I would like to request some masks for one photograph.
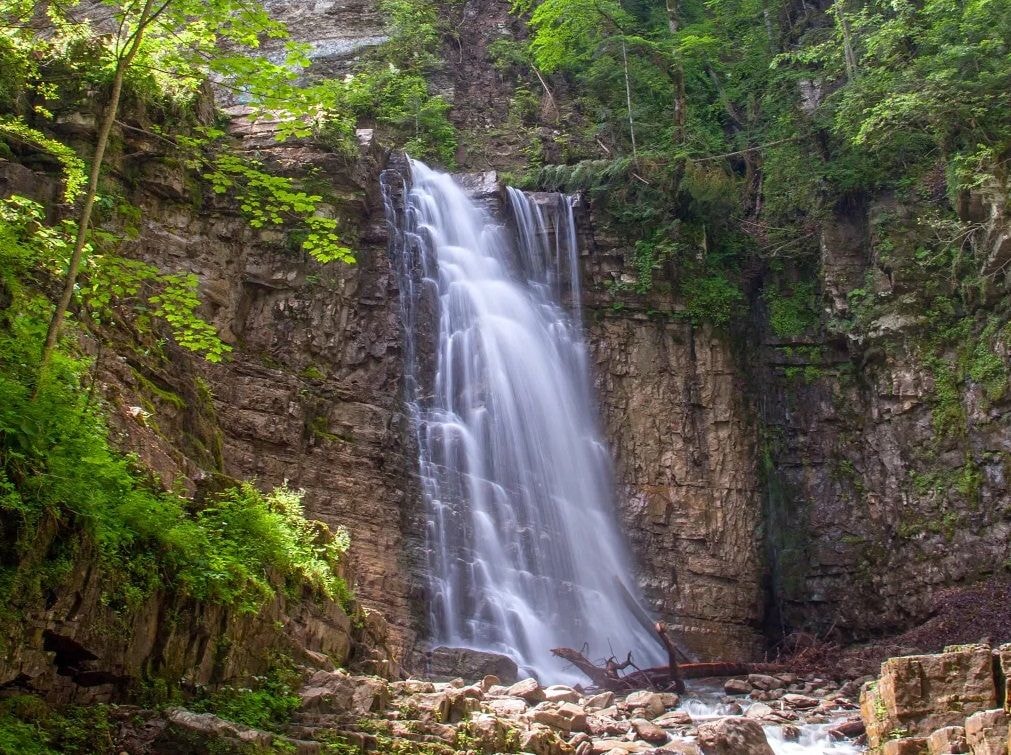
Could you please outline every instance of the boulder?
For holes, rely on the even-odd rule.
[[[852,718],[835,725],[828,730],[829,735],[834,739],[855,738],[865,733],[865,726],[863,721],[859,718]]]
[[[626,720],[619,721],[607,716],[603,716],[599,714],[595,714],[587,716],[587,725],[590,733],[596,737],[602,737],[621,736],[625,735],[630,731],[631,727],[630,723]]]
[[[654,718],[662,714],[666,710],[663,700],[659,694],[649,691],[642,690],[634,692],[628,695],[624,702],[626,707],[631,710],[639,709],[643,710],[646,718]]]
[[[625,755],[628,753],[641,753],[653,751],[653,746],[643,742],[631,742],[626,740],[612,739],[606,739],[602,740],[593,740],[591,752],[595,755]]]
[[[732,678],[726,680],[724,683],[724,690],[726,694],[733,695],[742,695],[750,693],[752,689],[752,685],[745,679]]]
[[[742,717],[728,717],[701,724],[698,728],[697,742],[704,755],[773,755],[774,753],[761,726],[754,720]]]
[[[417,711],[416,717],[420,720],[428,722],[447,723],[451,717],[453,706],[453,701],[447,691],[439,691],[428,693],[420,693],[412,696],[402,701],[402,706],[413,709]]]
[[[477,686],[445,691],[450,704],[449,718],[443,720],[453,723],[468,719],[471,715],[480,712],[482,708],[481,700],[483,695]]]
[[[562,702],[579,703],[581,695],[572,688],[565,685],[553,685],[543,689],[545,697],[548,702]]]
[[[211,713],[197,713],[181,708],[175,708],[165,712],[168,725],[155,743],[155,751],[160,753],[201,752],[271,752],[276,739],[280,739],[276,735],[219,718]],[[192,748],[188,750],[184,746]]]
[[[479,685],[484,692],[487,693],[493,688],[501,685],[501,681],[499,677],[494,675],[489,674],[489,675],[484,676]]]
[[[536,679],[528,678],[515,683],[506,690],[506,695],[510,697],[516,697],[521,698],[531,703],[539,703],[546,699],[543,691]]]
[[[470,743],[468,747],[477,749],[481,752],[504,752],[509,750],[514,741],[519,739],[518,731],[497,718],[493,715],[485,713],[476,715],[460,726],[461,730],[465,730]]]
[[[383,710],[389,702],[389,689],[385,681],[376,677],[350,675],[343,671],[332,672],[318,671],[310,677],[299,693],[301,700],[301,710],[308,712],[345,714],[355,718],[362,717],[371,712]]]
[[[654,724],[663,728],[671,728],[681,726],[692,726],[692,721],[691,716],[685,711],[670,711],[652,720]]]
[[[680,703],[680,698],[678,694],[667,692],[658,693],[662,703],[666,709],[676,708]]]
[[[528,707],[527,702],[520,698],[498,698],[486,701],[486,706],[499,716],[512,717],[519,716],[527,710]]]
[[[588,711],[596,711],[608,708],[614,704],[614,692],[606,691],[583,699],[583,707]]]
[[[791,693],[783,694],[782,701],[791,708],[800,709],[805,709],[817,707],[820,703],[820,699],[803,695]]]
[[[433,683],[425,680],[408,679],[403,681],[398,681],[390,683],[390,688],[396,693],[414,694],[417,693],[430,693],[435,691],[435,687]]]
[[[799,741],[801,735],[801,731],[798,727],[791,724],[784,724],[780,729],[784,740],[790,742],[795,742]]]
[[[518,667],[511,658],[499,654],[465,648],[438,647],[424,655],[425,676],[437,680],[447,681],[451,679],[461,678],[468,682],[477,682],[490,675],[496,676],[506,684],[511,684],[518,679]]]
[[[770,675],[756,674],[750,674],[747,678],[748,683],[754,688],[762,690],[774,690],[783,688],[786,685],[779,679]]]
[[[666,731],[652,722],[645,719],[638,718],[632,719],[630,723],[638,738],[655,745],[666,743],[669,738]]]
[[[525,753],[532,753],[532,755],[569,755],[573,752],[573,748],[559,738],[557,734],[549,728],[535,723],[520,733],[520,748]]]
[[[537,706],[531,713],[531,720],[568,733],[575,732],[588,731],[587,716],[582,708],[572,703],[553,704],[545,702]]]
[[[881,755],[922,755],[927,752],[926,747],[926,739],[921,737],[887,740],[880,749]]]
[[[586,732],[580,732],[571,736],[567,743],[572,747],[576,749],[578,754],[579,747],[584,744],[587,744],[591,742],[591,738]]]
[[[969,749],[966,739],[966,733],[964,727],[958,726],[951,726],[939,729],[931,734],[927,742],[929,755],[953,755],[969,753]]]
[[[665,745],[660,749],[656,751],[657,755],[664,755],[668,753],[675,753],[678,755],[703,755],[697,744],[693,741],[675,740]]]
[[[994,652],[995,664],[1000,673],[1000,679],[1002,690],[999,691],[999,696],[1004,702],[1004,710],[1011,713],[1011,643],[1000,645]],[[1011,755],[1011,748],[1009,748],[1009,755]]]
[[[861,714],[867,728],[868,742],[871,748],[881,747],[894,731],[904,731],[912,738],[925,738],[939,728],[962,725],[967,716],[996,707],[997,702],[990,648],[980,645],[952,647],[940,654],[898,657],[889,659],[882,664],[879,682],[865,685],[861,693]]]
[[[750,705],[744,715],[748,718],[762,720],[770,718],[774,713],[773,708],[766,704],[761,702]]]
[[[1002,708],[974,713],[966,719],[965,726],[966,740],[973,755],[1008,755],[1009,727],[1009,720],[1008,715]]]

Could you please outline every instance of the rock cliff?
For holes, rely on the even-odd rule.
[[[967,196],[960,210],[977,228],[969,241],[979,262],[980,292],[960,328],[939,339],[930,301],[919,297],[937,271],[924,271],[912,217],[927,210],[881,196],[839,211],[822,223],[816,322],[785,338],[772,328],[767,296],[775,278],[752,280],[750,323],[727,332],[693,324],[668,289],[639,296],[617,295],[632,251],[590,210],[583,214],[585,312],[603,423],[615,455],[621,517],[639,563],[639,577],[649,600],[699,657],[752,658],[789,630],[833,631],[842,639],[859,639],[909,626],[927,615],[935,591],[1006,569],[1011,557],[1011,441],[1007,379],[1011,347],[1007,334],[1008,227],[999,196]],[[120,334],[116,353],[95,353],[122,441],[164,479],[200,496],[221,474],[304,488],[310,515],[351,530],[353,583],[363,603],[387,616],[393,644],[402,658],[413,645],[423,611],[417,553],[423,547],[413,463],[401,405],[401,338],[395,283],[386,254],[378,178],[387,156],[362,133],[362,154],[352,165],[306,141],[265,148],[263,156],[283,172],[301,175],[326,188],[359,260],[355,266],[321,266],[292,250],[283,236],[251,230],[227,203],[202,195],[156,142],[126,131],[117,136],[131,147],[115,158],[114,181],[143,212],[127,251],[166,270],[196,273],[210,318],[235,350],[227,365],[207,365],[175,349],[155,358],[135,333]],[[470,3],[461,10],[460,64],[442,85],[455,93],[458,120],[473,136],[459,156],[466,165],[512,166],[519,153],[493,127],[504,103],[481,100],[501,83],[487,60],[487,42],[510,29],[505,3]],[[319,73],[340,74],[357,54],[383,39],[382,24],[373,3],[277,4],[268,4],[311,49]],[[53,199],[52,184],[20,165],[4,162],[0,190]],[[239,123],[236,132],[262,148],[264,135]]]

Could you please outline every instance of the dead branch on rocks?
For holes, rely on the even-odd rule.
[[[668,655],[668,671],[670,682],[678,693],[684,693],[685,687],[682,674],[677,661],[677,651],[673,643],[667,634],[667,625],[662,622],[658,622],[653,626]]]
[[[617,692],[628,692],[645,689],[685,692],[684,679],[691,679],[743,675],[751,673],[768,673],[783,670],[780,664],[727,662],[699,662],[677,663],[677,649],[667,634],[667,625],[658,621],[653,627],[668,654],[668,665],[641,669],[634,666],[631,651],[623,663],[612,657],[608,658],[602,667],[594,664],[580,652],[571,648],[556,648],[551,650],[552,654],[569,662],[591,680],[594,687]],[[620,672],[630,667],[636,670],[623,676]]]

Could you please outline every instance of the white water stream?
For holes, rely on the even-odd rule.
[[[595,660],[632,651],[638,666],[663,662],[662,651],[647,627],[630,618],[641,603],[628,552],[616,522],[609,453],[598,430],[579,313],[578,248],[572,198],[558,194],[530,196],[510,188],[511,227],[506,227],[469,198],[453,178],[412,160],[410,182],[389,170],[384,178],[392,236],[391,251],[398,269],[407,344],[407,401],[417,433],[420,478],[428,513],[431,634],[436,642],[506,653],[544,682],[585,681],[549,653],[553,647],[588,647],[584,654]],[[393,195],[403,190],[402,212]],[[573,303],[568,310],[561,304],[564,295]]]
[[[765,726],[764,730],[768,741],[776,755],[858,755],[866,750],[853,744],[852,740],[834,740],[828,732],[831,728],[850,715],[848,711],[841,711],[828,723],[796,723],[800,736],[794,740],[787,739],[781,726]],[[752,703],[745,697],[735,698],[738,707],[732,708],[723,702],[727,698],[723,691],[722,680],[698,680],[688,682],[688,693],[682,700],[680,708],[689,714],[695,724],[731,715],[745,714]],[[778,703],[774,701],[768,704],[775,708]]]
[[[384,172],[383,183],[404,320],[407,403],[416,434],[419,478],[427,508],[426,543],[430,584],[430,628],[434,642],[510,654],[525,671],[548,683],[586,681],[549,653],[554,646],[576,647],[595,660],[632,651],[638,666],[666,662],[649,627],[630,618],[636,614],[645,620],[627,549],[616,523],[609,454],[598,429],[580,317],[578,251],[573,198],[558,194],[529,195],[509,188],[507,225],[469,198],[453,178],[411,160],[409,180],[394,170]],[[852,755],[861,751],[848,742],[834,742],[827,732],[830,724],[799,724],[800,739],[788,742],[779,726],[765,729],[776,755]],[[726,706],[720,682],[692,681],[681,706],[697,722],[742,712]]]

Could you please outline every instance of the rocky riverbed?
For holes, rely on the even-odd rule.
[[[561,685],[543,686],[529,677],[506,687],[492,674],[470,684],[462,678],[443,683],[416,679],[390,682],[374,676],[358,676],[339,671],[319,671],[309,676],[299,692],[301,706],[284,735],[251,729],[205,714],[197,714],[181,708],[170,709],[148,727],[157,732],[148,746],[129,748],[130,753],[293,751],[299,753],[337,753],[368,752],[429,755],[440,753],[531,753],[535,755],[622,755],[629,753],[680,753],[684,755],[793,755],[797,753],[829,753],[837,755],[860,752],[863,729],[857,710],[858,680],[839,681],[812,675],[756,674],[723,680],[702,680],[691,683],[685,695],[644,690],[621,695]]]
[[[505,685],[497,675],[437,681],[410,678],[395,681],[333,669],[307,671],[298,693],[298,708],[282,732],[262,731],[177,706],[158,713],[127,707],[114,708],[111,715],[118,723],[115,752],[139,755],[279,752],[305,754],[468,755],[523,753],[534,755],[612,755],[677,753],[681,755],[886,755],[1009,755],[1008,709],[1011,693],[1011,645],[977,645],[950,646],[943,653],[894,657],[882,663],[880,677],[836,678],[826,674],[782,672],[690,681],[684,695],[643,689],[625,695],[564,685],[543,686],[530,677]]]

